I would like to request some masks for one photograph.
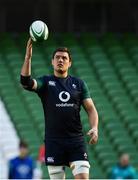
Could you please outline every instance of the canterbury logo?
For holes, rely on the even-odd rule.
[[[61,93],[60,91],[59,98],[62,102],[66,102],[69,101],[70,97],[70,94],[68,92],[64,91],[62,91]]]

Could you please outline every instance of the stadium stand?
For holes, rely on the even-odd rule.
[[[53,50],[59,46],[67,46],[71,51],[73,58],[73,65],[70,71],[71,74],[79,77],[85,80],[90,88],[91,94],[98,111],[100,123],[99,126],[99,140],[97,144],[92,146],[88,146],[89,157],[91,164],[90,178],[107,178],[108,174],[112,167],[118,160],[120,153],[126,152],[130,154],[132,165],[138,169],[138,157],[137,153],[138,149],[138,59],[138,36],[131,34],[125,34],[120,36],[110,33],[108,33],[100,37],[97,37],[90,33],[75,35],[68,33],[65,34],[59,34],[49,38],[47,41],[39,45],[34,43],[33,51],[32,72],[34,77],[52,73],[51,63],[50,61]],[[31,151],[31,155],[35,158],[37,158],[39,146],[42,144],[44,131],[43,113],[40,102],[35,94],[24,91],[20,86],[19,80],[20,72],[24,57],[26,42],[29,35],[23,34],[17,36],[13,36],[9,34],[1,35],[0,54],[0,70],[1,74],[0,79],[0,95],[18,132],[19,137],[24,138],[29,144]],[[86,113],[82,109],[81,114],[85,135],[88,130],[89,126]],[[67,177],[72,179],[72,174],[67,167]],[[49,178],[45,167],[43,165],[44,177]],[[88,141],[89,137],[86,137],[86,141]]]

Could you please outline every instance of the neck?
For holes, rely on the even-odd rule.
[[[67,71],[63,73],[60,73],[56,71],[54,71],[54,74],[56,77],[65,78],[68,76],[68,72]]]
[[[22,159],[24,159],[26,156],[20,154],[19,157]]]

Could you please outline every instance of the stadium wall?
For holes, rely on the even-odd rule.
[[[115,0],[56,0],[46,0],[48,1],[42,0],[31,1],[23,0],[25,1],[10,0],[12,1],[6,0],[0,0],[0,32],[6,32],[4,31],[13,32],[22,32],[27,30],[32,21],[37,19],[41,19],[47,23],[52,32],[86,32],[90,31],[98,33],[103,33],[111,31],[116,33],[129,32],[133,32],[138,33],[138,0],[121,0],[123,1]]]

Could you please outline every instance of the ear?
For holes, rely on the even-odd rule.
[[[69,69],[71,67],[72,63],[72,61],[70,61],[69,64]]]
[[[51,63],[53,66],[54,64],[54,60],[52,58]]]

